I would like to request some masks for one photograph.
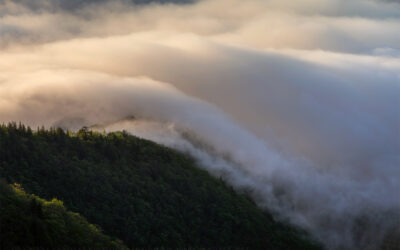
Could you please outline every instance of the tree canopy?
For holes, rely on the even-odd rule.
[[[103,234],[97,226],[88,223],[87,220],[78,214],[68,211],[60,200],[54,199],[47,201],[34,195],[27,194],[18,184],[8,185],[4,181],[0,181],[0,230],[1,234],[0,249],[9,249],[17,247],[36,247],[59,248],[67,247],[72,248],[79,248],[86,247],[106,249],[127,249],[120,240],[113,239]]]
[[[28,192],[47,199],[57,198],[64,202],[64,207],[58,200],[48,201],[24,194],[24,207],[33,200],[43,208],[55,206],[69,216],[63,218],[85,221],[74,212],[81,214],[91,223],[99,225],[110,238],[104,238],[103,244],[121,244],[113,239],[119,238],[129,247],[166,247],[172,248],[189,247],[193,248],[238,247],[265,249],[316,249],[320,247],[310,240],[305,233],[289,225],[275,220],[269,213],[258,208],[251,200],[236,192],[222,180],[213,177],[197,166],[195,161],[188,156],[147,140],[140,139],[125,132],[100,133],[84,129],[74,133],[58,129],[47,130],[40,128],[35,131],[21,124],[12,123],[0,126],[0,175],[9,183],[19,183]],[[57,237],[50,236],[53,239],[70,238],[56,230]],[[93,237],[88,239],[88,244],[98,237],[104,237],[93,233]],[[40,218],[36,209],[37,205],[33,205],[33,215]],[[94,232],[98,232],[97,227],[87,224]],[[10,240],[1,235],[1,242]],[[65,207],[73,211],[67,212]]]

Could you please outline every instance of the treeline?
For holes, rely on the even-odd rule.
[[[199,169],[191,158],[173,150],[130,135],[125,132],[105,133],[94,132],[85,128],[75,133],[67,132],[61,129],[42,129],[34,130],[21,124],[11,123],[0,127],[0,177],[11,183],[19,183],[28,192],[47,199],[56,198],[62,200],[68,209],[85,217],[89,222],[100,226],[107,235],[120,239],[129,247],[168,247],[172,248],[195,247],[243,247],[255,249],[318,249],[319,246],[307,239],[305,234],[290,226],[274,220],[271,215],[257,208],[255,204],[242,195],[236,193],[221,180],[211,176],[205,171]],[[4,238],[1,231],[1,241],[5,242],[11,239]]]

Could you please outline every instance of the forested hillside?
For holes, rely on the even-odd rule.
[[[47,199],[57,198],[63,201],[66,208],[83,216],[91,223],[100,226],[107,235],[120,239],[129,247],[245,247],[263,249],[318,249],[318,246],[310,242],[303,233],[292,227],[276,221],[266,212],[261,211],[249,199],[236,193],[222,181],[211,176],[206,172],[198,168],[191,158],[173,150],[122,132],[103,134],[83,129],[76,133],[72,133],[57,129],[35,131],[22,125],[10,124],[0,126],[0,175],[7,183],[19,183],[25,191]],[[32,214],[24,212],[28,203],[33,199],[46,208],[50,203],[18,191],[2,187],[2,210],[10,206],[4,199],[5,195],[19,201],[21,217],[31,221]],[[18,223],[9,223],[7,228],[1,227],[1,244],[14,239],[5,237],[4,230],[17,230]],[[82,219],[78,215],[67,212],[60,204],[62,212],[69,215],[63,219]],[[60,245],[64,236],[61,234],[51,238],[60,239]],[[120,244],[104,237],[111,244]],[[31,237],[35,237],[31,231],[25,231]],[[3,215],[2,220],[7,220]]]
[[[0,249],[11,249],[17,247],[32,247],[61,248],[65,247],[78,248],[88,247],[102,249],[110,249],[114,248],[123,249],[128,249],[119,241],[106,236],[95,226],[87,222],[85,218],[76,213],[67,211],[62,202],[56,199],[49,201],[43,200],[36,196],[27,194],[18,184],[8,185],[4,181],[0,181],[0,224],[1,240]]]

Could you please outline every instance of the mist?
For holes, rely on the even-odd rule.
[[[87,125],[93,129],[112,131],[124,129],[135,135],[153,140],[192,155],[204,169],[225,180],[239,191],[248,194],[260,207],[272,211],[277,219],[288,221],[306,230],[329,249],[344,247],[352,249],[378,249],[391,233],[400,231],[400,108],[400,6],[397,1],[341,0],[304,0],[295,2],[287,0],[214,0],[169,2],[101,1],[72,2],[64,1],[22,1],[0,0],[0,122],[19,121],[32,126],[59,126],[73,131]]]

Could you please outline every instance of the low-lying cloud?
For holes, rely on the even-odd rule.
[[[175,3],[139,5],[124,1],[90,2],[79,8],[64,8],[60,2],[40,1],[40,7],[21,1],[2,0],[0,7],[0,122],[20,121],[33,126],[59,126],[71,129],[94,125],[110,130],[125,129],[133,133],[190,153],[210,172],[224,178],[239,190],[248,192],[260,206],[272,210],[277,217],[288,220],[306,229],[330,248],[346,247],[357,249],[379,248],[388,232],[399,226],[400,150],[400,5],[394,1],[342,0],[266,1],[206,0],[184,5]],[[115,122],[134,115],[138,119]]]

